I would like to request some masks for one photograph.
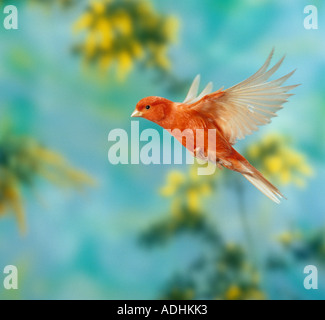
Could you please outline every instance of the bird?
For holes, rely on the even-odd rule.
[[[267,197],[278,204],[286,197],[238,152],[233,147],[237,141],[258,130],[260,126],[271,122],[272,117],[277,116],[276,112],[282,108],[292,94],[288,92],[300,85],[282,86],[293,75],[296,70],[274,80],[268,80],[277,71],[283,62],[285,55],[271,68],[270,64],[274,53],[274,47],[265,62],[259,70],[245,80],[227,89],[221,88],[213,93],[213,85],[211,81],[199,95],[200,74],[196,76],[184,101],[180,103],[169,100],[162,97],[153,96],[145,97],[138,102],[131,117],[140,117],[156,123],[170,133],[197,158],[211,162],[222,168],[226,168],[240,173]],[[185,131],[193,133],[191,137],[181,134]],[[199,142],[198,135],[199,131],[203,138]],[[213,134],[209,135],[210,130]]]

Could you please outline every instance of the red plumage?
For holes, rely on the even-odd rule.
[[[178,103],[159,97],[148,97],[139,101],[132,116],[142,117],[154,122],[166,129],[196,157],[204,159],[234,171],[239,172],[262,192],[277,204],[283,196],[279,190],[263,177],[263,175],[232,147],[236,141],[257,130],[258,126],[269,123],[271,119],[292,94],[286,93],[298,85],[286,86],[281,86],[295,71],[273,81],[268,80],[280,66],[284,58],[268,70],[273,54],[273,50],[264,64],[253,76],[226,90],[221,89],[212,93],[212,83],[208,84],[206,88],[198,95],[200,76],[196,77],[184,102]],[[197,135],[203,133],[204,138],[200,140]],[[213,134],[209,136],[209,128]]]

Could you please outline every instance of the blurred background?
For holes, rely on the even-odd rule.
[[[0,271],[8,264],[17,265],[19,272],[19,290],[8,291],[0,288],[0,299],[313,299],[325,299],[325,229],[323,188],[324,174],[325,59],[324,30],[304,30],[304,6],[311,4],[317,5],[320,27],[325,17],[324,3],[320,1],[290,0],[285,2],[278,0],[219,1],[214,0],[158,1],[26,0],[0,3],[17,5],[19,14],[19,29],[9,31],[0,26],[0,235]],[[113,165],[108,162],[107,153],[110,146],[106,138],[111,129],[120,128],[130,132],[130,115],[138,101],[145,96],[158,95],[176,101],[183,101],[193,77],[200,73],[204,82],[214,81],[215,89],[231,86],[253,74],[264,62],[273,47],[275,51],[274,63],[286,53],[287,57],[275,78],[297,69],[287,85],[301,83],[273,123],[236,144],[236,149],[243,154],[289,198],[277,206],[247,182],[241,175],[223,169],[212,176],[197,176],[196,165]],[[303,285],[305,265],[316,265],[319,273],[319,290],[306,290]],[[140,120],[140,131],[149,128],[161,129],[145,120]]]

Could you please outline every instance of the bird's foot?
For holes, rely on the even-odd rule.
[[[195,157],[200,158],[200,159],[208,161],[208,157],[206,156],[204,151],[201,147],[197,147],[194,151],[194,153],[193,151]]]

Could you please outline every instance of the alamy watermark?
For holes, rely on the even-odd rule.
[[[6,30],[17,30],[18,28],[18,10],[16,6],[14,5],[6,5],[3,10],[3,14],[6,16],[4,16],[3,25]]]
[[[14,290],[18,289],[18,270],[16,266],[12,265],[8,265],[4,267],[3,272],[4,277],[3,284],[4,289],[9,290]]]
[[[304,7],[304,14],[308,14],[307,15],[304,19],[303,23],[306,30],[317,29],[318,29],[318,11],[316,6],[312,5],[308,5]]]
[[[318,288],[318,270],[316,266],[312,265],[309,265],[304,268],[304,274],[308,274],[307,275],[304,280],[304,288],[308,290],[312,289],[317,290]]]
[[[132,121],[130,136],[126,130],[118,128],[110,131],[108,135],[108,140],[110,144],[108,152],[108,161],[114,165],[140,164],[148,165],[153,164],[157,165],[164,164],[180,164],[184,163],[184,158],[186,164],[194,164],[194,155],[197,155],[197,161],[200,166],[198,168],[198,175],[212,175],[216,170],[216,165],[220,160],[216,158],[216,154],[214,150],[216,150],[216,129],[198,129],[194,130],[188,129],[182,131],[178,129],[168,130],[163,130],[162,138],[159,131],[155,129],[145,129],[140,134],[139,121]],[[187,151],[184,157],[184,151],[181,142],[173,141],[173,136],[179,141],[185,141],[187,150],[192,150],[192,153]],[[206,154],[203,150],[213,150]]]

